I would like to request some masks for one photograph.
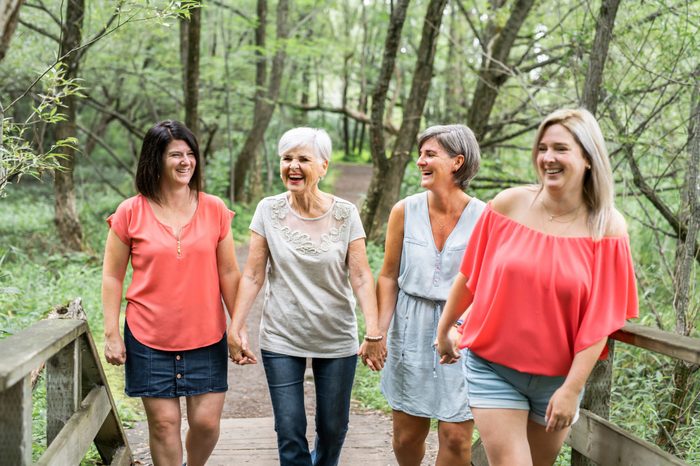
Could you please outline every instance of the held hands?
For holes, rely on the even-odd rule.
[[[440,356],[440,364],[455,364],[461,357],[458,347],[458,343],[460,338],[460,334],[455,327],[451,327],[447,335],[439,335],[435,343],[437,352]]]
[[[564,385],[555,391],[550,400],[546,412],[545,420],[547,423],[546,428],[546,432],[553,432],[570,427],[574,419],[578,403],[579,392]]]
[[[385,338],[378,341],[363,341],[359,349],[358,354],[362,360],[363,364],[373,371],[379,371],[383,368],[387,353]]]
[[[105,343],[104,352],[106,361],[110,364],[118,366],[123,365],[126,360],[126,353],[124,341],[120,334],[117,333],[115,336],[105,337]]]
[[[239,365],[256,364],[257,360],[253,352],[250,350],[247,335],[247,331],[245,327],[240,329],[237,333],[233,329],[229,329],[227,340],[230,358],[235,364]]]

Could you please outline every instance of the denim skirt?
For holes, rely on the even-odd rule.
[[[212,392],[227,392],[228,351],[225,333],[219,342],[204,347],[181,351],[165,351],[152,348],[141,343],[132,334],[126,323],[123,331],[126,350],[125,377],[125,391],[128,396],[141,397],[172,398],[197,395]]]

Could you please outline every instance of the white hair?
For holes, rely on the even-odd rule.
[[[325,130],[321,129],[306,127],[299,127],[288,130],[284,133],[280,139],[278,145],[278,154],[280,157],[289,151],[296,148],[302,147],[306,147],[312,150],[315,157],[326,161],[330,161],[332,147],[331,140],[328,134]]]

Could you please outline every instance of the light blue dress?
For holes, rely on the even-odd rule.
[[[442,251],[438,251],[433,238],[429,217],[427,191],[407,197],[404,202],[404,236],[398,281],[399,289],[395,311],[388,334],[388,355],[381,379],[381,389],[391,408],[414,416],[432,418],[448,422],[461,422],[472,418],[468,403],[466,381],[463,370],[466,358],[462,357],[457,363],[449,365],[439,365],[439,357],[433,346],[436,337],[437,325],[451,286],[459,270],[466,246],[473,229],[486,204],[474,197],[465,208],[457,224],[445,242]]]

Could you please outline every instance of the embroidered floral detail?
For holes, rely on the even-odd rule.
[[[308,234],[293,230],[287,226],[282,224],[282,220],[289,214],[289,208],[286,199],[282,198],[273,201],[271,208],[272,226],[279,231],[283,238],[294,246],[297,251],[306,255],[318,255],[329,250],[331,246],[331,243],[341,241],[344,233],[348,228],[348,220],[351,214],[351,210],[349,206],[335,202],[330,213],[338,225],[330,228],[330,231],[321,235],[319,244],[317,246]]]

